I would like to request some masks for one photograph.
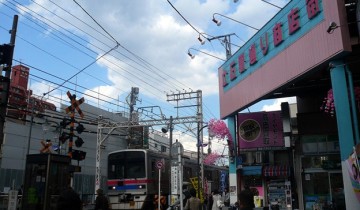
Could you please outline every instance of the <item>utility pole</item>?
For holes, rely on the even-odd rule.
[[[197,137],[198,157],[198,164],[199,168],[198,173],[198,193],[199,199],[201,194],[200,191],[200,183],[201,185],[201,189],[204,189],[203,176],[203,149],[202,145],[203,133],[202,131],[203,127],[203,123],[202,102],[202,91],[198,89],[195,93],[194,91],[189,92],[169,94],[166,96],[168,97],[167,101],[175,101],[178,103],[177,104],[182,100],[196,99],[196,104],[194,105],[180,106],[176,106],[176,108],[182,108],[196,106],[197,108],[196,119],[197,117],[197,131],[199,132],[196,132]],[[201,146],[201,151],[200,149]]]
[[[127,102],[129,105],[130,110],[130,114],[129,121],[132,122],[134,121],[133,117],[134,105],[136,105],[136,101],[138,100],[139,90],[139,88],[137,87],[132,87],[131,90],[130,97],[130,101],[127,101]]]
[[[224,45],[226,52],[226,59],[229,59],[230,58],[232,54],[231,47],[231,35],[235,35],[235,33],[231,33],[233,34],[228,34],[214,37],[208,38],[208,41],[211,41],[217,39],[224,38],[223,43],[224,41]]]
[[[0,159],[2,155],[2,149],[4,137],[4,127],[7,109],[9,91],[10,83],[10,76],[13,56],[17,27],[18,19],[18,15],[15,15],[13,21],[12,29],[10,31],[11,35],[10,39],[10,43],[8,45],[6,44],[1,46],[3,51],[1,52],[0,56],[2,61],[0,65],[5,64],[5,65],[1,71],[5,71],[5,76],[0,75],[0,85],[2,86],[3,92],[0,93],[1,95],[0,117]]]

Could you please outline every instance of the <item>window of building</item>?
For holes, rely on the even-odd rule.
[[[165,146],[161,146],[161,152],[166,152],[166,147]]]

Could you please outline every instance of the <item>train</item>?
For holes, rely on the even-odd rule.
[[[112,152],[108,154],[107,188],[109,203],[112,209],[121,209],[156,210],[158,206],[157,202],[159,190],[159,172],[161,172],[160,177],[161,209],[167,209],[168,205],[169,190],[171,162],[168,154],[145,149],[125,149]],[[215,189],[220,190],[227,186],[228,180],[228,168],[214,165],[204,165],[204,178],[206,185],[207,194]],[[196,160],[183,157],[183,188],[191,188],[193,179],[198,176],[198,165]],[[160,170],[158,164],[160,160],[164,165]]]

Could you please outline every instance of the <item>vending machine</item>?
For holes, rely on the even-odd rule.
[[[291,185],[291,181],[281,180],[271,180],[268,185],[268,201],[270,209],[277,210],[287,210],[292,209]]]

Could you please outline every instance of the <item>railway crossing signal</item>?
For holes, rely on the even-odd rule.
[[[76,95],[71,95],[71,94],[68,90],[67,95],[69,97],[71,104],[70,106],[66,108],[66,113],[73,112],[75,112],[75,108],[76,109],[82,119],[84,116],[84,115],[79,106],[84,102],[84,98],[82,97],[81,99],[77,100],[76,99]]]
[[[50,140],[45,140],[47,141],[42,140],[41,143],[42,147],[43,146],[41,150],[40,149],[40,153],[51,153],[51,148],[52,144]]]
[[[69,140],[68,155],[69,157],[73,158],[73,153],[72,149],[73,143],[74,130],[75,116],[75,110],[77,111],[81,118],[85,117],[79,106],[84,102],[84,98],[82,97],[81,99],[77,100],[76,101],[76,96],[75,94],[71,95],[71,94],[68,90],[67,95],[69,97],[71,104],[70,106],[65,109],[66,113],[70,113],[70,118],[71,116],[70,123],[70,131],[69,136],[70,136]],[[86,157],[84,156],[83,156],[84,158]],[[80,157],[81,161],[82,159]],[[79,161],[79,158],[77,158],[78,159]]]

